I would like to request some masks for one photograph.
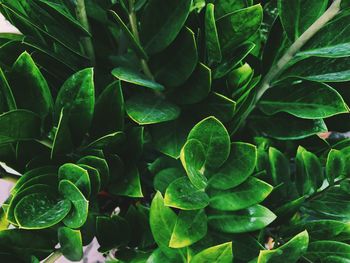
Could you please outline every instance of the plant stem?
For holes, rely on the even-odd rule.
[[[85,4],[85,0],[77,0],[76,3],[76,15],[78,20],[83,26],[86,30],[90,32],[90,28],[87,16]],[[95,65],[95,54],[93,45],[91,37],[83,37],[83,43],[86,54],[90,59],[92,65]]]
[[[137,19],[134,7],[135,0],[129,0],[129,19],[131,27],[132,32],[136,40],[140,45],[141,43],[137,25]],[[153,74],[151,72],[146,60],[142,59],[141,58],[140,64],[141,62],[142,71],[143,69],[144,74],[152,80],[154,80]]]
[[[57,261],[55,260],[58,260],[62,255],[61,251],[59,250],[54,251],[49,257],[48,257],[42,262],[45,263],[53,263]]]
[[[326,11],[323,15],[318,18],[303,34],[294,42],[286,52],[280,59],[276,64],[267,74],[262,81],[256,97],[255,101],[258,102],[266,91],[271,87],[271,83],[281,72],[288,63],[293,59],[295,55],[321,28],[338,14],[340,11],[341,0],[334,0],[330,7]]]

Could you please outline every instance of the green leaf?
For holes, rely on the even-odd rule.
[[[306,252],[308,247],[309,240],[309,236],[307,231],[303,231],[294,237],[285,244],[275,249],[271,250],[264,250],[260,252],[258,259],[258,263],[278,263],[283,261],[293,263],[297,262]]]
[[[325,258],[329,256],[337,256],[345,259],[350,260],[350,245],[344,243],[333,241],[317,241],[309,244],[309,247],[305,257],[306,258],[312,262],[321,261]]]
[[[231,144],[231,151],[229,156],[227,160],[212,176],[209,181],[209,185],[214,188],[223,190],[227,190],[237,186],[244,182],[253,172],[255,168],[257,161],[257,149],[254,145],[246,143],[239,142]]]
[[[189,78],[195,69],[198,63],[198,57],[195,34],[190,28],[184,27],[179,34],[173,43],[166,49],[162,52],[152,57],[149,64],[150,64],[151,70],[154,77],[157,81],[163,84],[167,87],[177,87],[185,83]]]
[[[18,108],[27,109],[36,113],[41,117],[44,118],[52,113],[53,107],[53,101],[49,87],[44,77],[29,54],[25,52],[21,54],[12,67],[9,79],[10,86]],[[27,88],[22,88],[25,86]]]
[[[215,19],[214,14],[214,5],[210,3],[206,6],[205,19],[205,33],[206,43],[207,59],[209,63],[210,64],[214,62],[220,62],[222,58],[221,49],[218,36]]]
[[[311,119],[327,118],[337,114],[349,112],[348,108],[340,94],[336,90],[325,84],[321,83],[307,81],[294,85],[290,85],[282,87],[276,87],[268,90],[260,101],[259,103],[259,107],[265,114],[272,115],[281,112],[286,112],[300,118]]]
[[[12,90],[6,77],[2,69],[0,67],[0,83],[1,89],[4,94],[7,104],[9,110],[13,110],[17,109],[16,101],[13,94]]]
[[[126,110],[129,117],[136,122],[141,125],[154,124],[173,120],[179,117],[180,112],[180,108],[158,96],[153,95],[149,94],[144,94],[143,96],[139,95],[134,96],[126,102]]]
[[[259,205],[254,205],[254,206],[238,211],[233,212],[213,211],[208,215],[209,224],[212,228],[221,232],[228,233],[242,233],[255,231],[264,228],[276,219],[276,215],[274,214],[268,209],[263,206]]]
[[[344,157],[341,151],[335,149],[331,149],[328,154],[326,164],[326,176],[327,180],[331,185],[334,184],[335,179],[336,179],[344,175],[345,171],[345,167],[346,165]]]
[[[87,198],[90,196],[91,192],[91,186],[88,171],[77,165],[71,163],[67,163],[59,167],[58,173],[58,177],[60,181],[65,180],[67,180],[73,183]]]
[[[183,251],[170,248],[169,249],[169,245],[174,228],[176,224],[177,217],[175,213],[170,208],[165,206],[163,198],[160,192],[157,192],[155,196],[152,201],[150,211],[150,225],[153,236],[157,244],[163,253],[171,257],[175,255],[183,257]]]
[[[188,140],[194,139],[199,141],[203,145],[205,156],[205,164],[207,167],[216,168],[220,167],[227,159],[230,153],[230,138],[226,129],[220,121],[214,117],[209,117],[196,124],[190,132],[188,136]]]
[[[182,177],[177,179],[170,184],[166,190],[164,201],[164,205],[184,210],[195,210],[199,209],[204,208],[209,205],[209,198],[207,194],[201,189],[196,188],[187,177]]]
[[[241,9],[245,8],[253,4],[253,1],[251,0],[216,0],[215,3],[215,17],[218,19],[228,14],[238,10]]]
[[[109,174],[109,168],[107,163],[106,160],[95,156],[90,155],[92,156],[86,156],[80,159],[77,163],[78,164],[84,164],[92,167],[98,170],[100,176],[101,182],[101,188],[103,188],[108,184],[110,175]]]
[[[97,169],[88,165],[83,164],[79,164],[78,166],[86,170],[88,173],[91,186],[91,195],[93,195],[99,193],[101,188],[101,180],[99,172]]]
[[[94,91],[93,70],[92,68],[87,68],[76,73],[66,80],[59,91],[56,99],[55,108],[55,119],[57,120],[61,112],[62,108],[64,108],[69,120],[69,128],[74,138],[82,139],[80,138],[85,135],[88,130],[92,121],[94,109],[95,99]]]
[[[349,35],[349,31],[350,29],[347,22],[350,18],[350,14],[349,10],[344,10],[338,14],[335,18],[330,21],[324,26],[302,47],[301,51],[297,53],[297,58],[305,58],[310,56],[329,57],[344,57],[350,55],[349,48],[349,44],[350,40]],[[341,28],[343,30],[338,30]],[[322,1],[318,1],[321,3]]]
[[[93,141],[86,146],[87,149],[103,149],[109,146],[117,144],[121,142],[125,139],[125,135],[124,132],[118,131],[120,132],[115,132],[111,134],[108,134],[97,139]]]
[[[269,170],[271,177],[271,179],[274,185],[277,185],[281,183],[289,183],[290,181],[290,166],[289,161],[285,155],[277,149],[272,147],[269,147],[268,157],[269,159]]]
[[[238,10],[223,16],[217,19],[217,28],[222,51],[225,54],[229,53],[231,48],[239,45],[247,40],[256,33],[260,26],[262,22],[263,11],[262,6],[260,4]]]
[[[48,228],[55,225],[64,219],[67,215],[71,209],[71,204],[67,199],[61,200],[57,199],[54,195],[49,193],[42,192],[40,193],[36,193],[30,194],[24,197],[16,206],[14,212],[16,220],[22,229],[41,229]]]
[[[141,39],[148,54],[153,54],[163,50],[173,42],[183,26],[189,14],[192,1],[185,0],[181,0],[174,2],[170,0],[150,0],[143,11],[140,22],[141,27],[140,34]]]
[[[130,227],[127,221],[123,218],[119,216],[105,217],[107,216],[98,216],[96,222],[96,232],[97,232],[96,236],[98,241],[100,245],[99,251],[107,251],[113,248],[116,248],[122,245],[126,245],[130,238]]]
[[[69,116],[65,110],[65,108],[62,108],[59,119],[58,124],[56,129],[52,147],[51,150],[51,159],[52,159],[57,156],[57,155],[71,152],[73,149],[73,144],[70,131],[69,128]]]
[[[14,110],[7,112],[0,115],[0,144],[3,144],[15,142],[23,140],[29,140],[38,139],[40,136],[40,130],[41,124],[40,117],[36,114],[30,111],[26,110]]]
[[[81,234],[79,230],[75,230],[65,227],[60,227],[58,230],[58,238],[60,245],[60,250],[65,258],[72,261],[79,261],[82,259],[83,255],[82,239]]]
[[[131,69],[120,67],[119,67],[112,70],[112,75],[122,81],[140,86],[148,88],[153,90],[160,91],[164,90],[164,86],[152,80],[151,80],[146,76],[141,73],[135,71]]]
[[[210,199],[210,207],[214,208],[218,210],[230,211],[234,211],[246,208],[261,202],[270,194],[273,189],[272,186],[258,179],[251,177],[240,185],[234,188],[228,190],[222,191],[213,189],[208,192]]]
[[[350,259],[342,258],[344,257],[333,256],[329,256],[325,258],[322,262],[327,263],[349,263],[350,261]]]
[[[232,248],[232,242],[228,242],[223,244],[211,247],[204,250],[195,255],[190,261],[190,263],[208,263],[212,262],[221,263],[231,263],[233,259]]]
[[[328,4],[328,0],[319,0],[297,1],[279,0],[277,1],[279,16],[281,21],[284,29],[288,36],[291,41],[295,41],[305,31],[323,14],[326,9]]]
[[[123,95],[120,81],[115,81],[106,87],[99,96],[96,102],[95,107],[93,122],[91,128],[91,133],[95,138],[120,131],[124,130],[124,122],[125,108]]]
[[[73,228],[78,228],[84,225],[84,224],[87,219],[88,211],[88,207],[89,203],[81,192],[71,181],[65,180],[61,180],[59,184],[59,192],[63,195],[66,200],[70,200],[72,204],[72,211],[63,219],[63,223],[68,227]]]
[[[193,139],[189,139],[186,143],[182,149],[180,156],[181,162],[191,182],[196,188],[201,189],[205,188],[207,185],[207,179],[203,173],[203,169],[205,161],[205,151],[203,146],[200,141]]]
[[[134,35],[116,12],[115,12],[111,10],[109,11],[114,21],[117,22],[121,29],[124,33],[130,44],[137,54],[144,59],[148,60],[148,57],[145,51],[138,41]]]
[[[141,185],[140,175],[138,170],[136,167],[132,167],[124,176],[122,176],[116,185],[112,185],[109,189],[110,193],[117,195],[138,198],[143,196]]]
[[[317,119],[309,120],[297,118],[289,115],[283,114],[272,116],[250,116],[250,126],[257,131],[261,132],[260,133],[276,139],[285,140],[291,140],[302,139],[320,133],[328,131],[326,125],[322,119]],[[277,123],[280,125],[275,125]]]
[[[158,172],[155,176],[153,181],[154,189],[157,191],[159,191],[164,194],[166,190],[166,189],[169,185],[171,183],[184,175],[184,171],[182,169],[176,168],[167,168]]]
[[[180,211],[170,240],[169,246],[173,248],[180,248],[189,246],[196,242],[200,240],[206,235],[207,231],[207,217],[203,209],[198,210],[190,211]]]

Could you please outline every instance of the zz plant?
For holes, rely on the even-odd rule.
[[[15,183],[9,196],[0,209],[0,262],[54,262],[62,256],[72,261],[81,261],[84,247],[96,239],[107,262],[188,262],[192,263],[213,262],[223,263],[236,262],[312,262],[333,263],[350,261],[350,141],[343,133],[350,129],[348,84],[350,80],[350,2],[346,0],[264,0],[31,0],[0,0],[0,11],[21,33],[0,35],[0,144],[1,178]]]

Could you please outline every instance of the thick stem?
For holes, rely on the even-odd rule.
[[[258,102],[266,91],[270,88],[272,82],[281,72],[288,63],[293,59],[295,55],[320,29],[327,23],[337,15],[340,11],[341,0],[334,0],[332,4],[321,17],[320,17],[300,36],[290,47],[277,63],[271,69],[264,78],[257,93],[256,102]]]
[[[134,7],[135,0],[129,0],[129,19],[131,27],[132,32],[136,40],[140,45],[141,43],[137,25],[137,19]],[[144,74],[152,80],[154,80],[153,74],[152,74],[150,69],[146,61],[147,60],[141,59],[140,64],[141,62],[142,71],[143,69]]]
[[[42,262],[44,263],[55,263],[62,255],[63,254],[59,251],[61,250],[57,250],[54,252],[48,257]]]
[[[87,16],[85,4],[85,0],[77,0],[76,3],[76,15],[78,20],[82,25],[84,28],[90,32],[90,28]],[[95,54],[93,44],[91,37],[83,37],[83,43],[86,54],[90,59],[92,65],[95,65]]]

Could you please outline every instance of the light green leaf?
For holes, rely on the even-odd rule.
[[[195,255],[190,261],[190,263],[209,263],[213,262],[218,263],[231,263],[233,259],[232,248],[232,242],[228,242],[223,244],[211,247],[204,250]]]
[[[231,144],[231,151],[229,157],[225,163],[213,174],[209,181],[209,185],[214,188],[223,190],[227,190],[237,186],[244,182],[253,172],[255,168],[257,161],[257,149],[254,145],[246,143],[239,142]]]
[[[82,239],[81,234],[79,230],[75,230],[65,227],[60,227],[58,230],[58,238],[60,245],[60,250],[65,258],[72,261],[79,261],[81,260],[83,256],[83,252]]]
[[[164,194],[166,190],[166,189],[169,185],[171,183],[184,175],[184,171],[182,169],[178,168],[167,168],[163,169],[156,174],[153,181],[154,189]]]
[[[214,62],[220,63],[218,62],[220,62],[222,58],[221,49],[218,36],[214,14],[214,5],[210,3],[209,3],[206,8],[205,19],[205,29],[206,47],[207,55],[209,63],[210,64]]]
[[[207,231],[207,217],[203,209],[199,210],[189,211],[180,211],[178,215],[177,219],[171,238],[169,246],[173,248],[180,248],[189,246],[196,242],[200,240],[206,235]]]
[[[335,179],[336,179],[343,176],[341,175],[344,175],[345,171],[345,167],[346,165],[344,157],[341,151],[335,149],[331,149],[328,154],[326,164],[326,176],[327,180],[330,184],[334,184]]]
[[[166,190],[164,201],[164,205],[184,210],[195,210],[199,209],[204,208],[209,205],[209,198],[207,194],[201,189],[196,188],[187,177],[182,177],[177,179],[170,184]]]

